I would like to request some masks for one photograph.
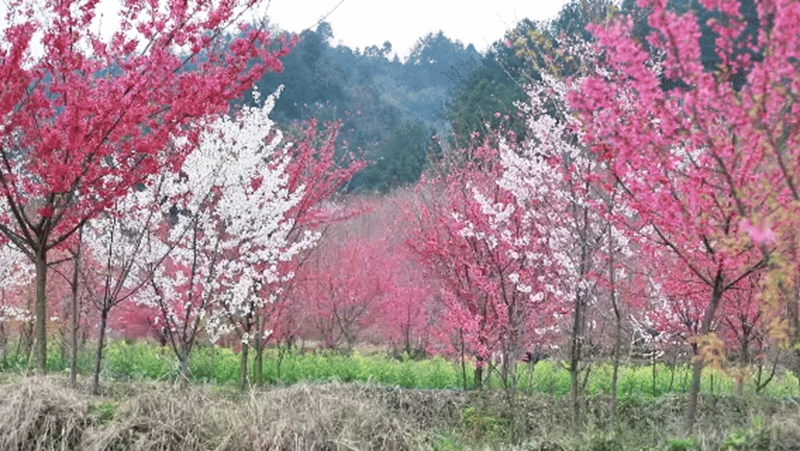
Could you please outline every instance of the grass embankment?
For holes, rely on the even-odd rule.
[[[800,450],[800,412],[796,403],[756,397],[704,397],[701,401],[696,436],[689,440],[680,440],[683,423],[683,397],[669,395],[653,400],[631,397],[619,401],[619,425],[614,433],[607,432],[608,398],[602,395],[587,398],[584,426],[575,429],[571,424],[571,412],[561,397],[536,393],[529,395],[518,393],[511,405],[501,391],[413,390],[358,383],[299,384],[245,392],[212,385],[191,385],[182,389],[172,383],[148,381],[107,383],[101,397],[88,396],[85,378],[77,389],[68,388],[64,377],[30,378],[6,375],[0,381],[0,449],[34,451],[77,450],[388,450],[571,450],[606,451],[686,449],[711,450]]]
[[[287,352],[281,355],[274,349],[269,349],[265,355],[263,367],[263,382],[267,384],[292,384],[304,381],[369,382],[406,388],[443,389],[464,389],[464,383],[460,365],[440,357],[418,360],[405,358],[394,359],[382,353],[363,355],[356,352],[348,356],[332,352],[310,353]],[[102,381],[150,380],[171,381],[176,379],[178,374],[177,362],[171,350],[144,342],[113,341],[107,347],[102,368]],[[691,369],[686,365],[670,366],[659,363],[656,367],[654,384],[652,366],[623,366],[621,370],[618,386],[618,397],[654,398],[669,394],[679,394],[687,392],[691,378]],[[239,380],[239,355],[226,348],[203,346],[195,349],[191,357],[190,374],[193,382],[220,385],[236,385]],[[533,368],[525,364],[519,364],[517,372],[517,391],[536,392],[551,395],[567,395],[569,388],[569,373],[560,365],[551,361],[541,361]],[[787,371],[781,369],[758,395],[778,399],[800,396],[800,385],[796,377]],[[732,375],[720,369],[708,368],[703,372],[702,393],[714,395],[731,395],[736,392],[735,381]],[[587,380],[586,393],[591,396],[609,394],[612,370],[609,364],[593,366]],[[49,352],[51,374],[68,371],[67,362],[61,358],[57,348]],[[7,356],[5,364],[0,366],[11,372],[24,372],[27,368],[24,359]],[[79,374],[89,375],[92,367],[92,354],[88,352],[80,354]],[[755,385],[751,377],[744,382],[745,394],[754,394]],[[497,373],[493,372],[488,384],[489,388],[501,388]],[[472,370],[467,364],[467,388],[473,388]],[[252,374],[253,363],[251,358],[249,365]]]

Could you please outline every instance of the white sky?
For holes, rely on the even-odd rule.
[[[262,6],[250,12],[255,20],[263,18],[261,11],[265,10],[272,23],[287,31],[298,33],[308,28],[315,28],[318,22],[323,18],[332,25],[334,38],[332,45],[342,44],[352,48],[364,48],[371,45],[381,46],[387,40],[392,43],[393,49],[403,59],[417,40],[429,33],[442,30],[448,38],[467,44],[471,43],[480,51],[484,51],[494,42],[502,38],[505,31],[513,27],[520,19],[545,20],[554,17],[567,0],[263,0]],[[98,9],[99,16],[96,23],[103,33],[110,35],[114,28],[115,18],[120,0],[101,0]],[[0,28],[5,28],[5,13],[10,0],[0,0]]]
[[[472,43],[478,51],[483,51],[492,43],[502,38],[505,31],[511,28],[521,19],[546,20],[554,17],[566,0],[270,0],[267,14],[272,22],[285,30],[297,33],[307,28],[315,28],[316,23],[330,12],[325,20],[331,24],[334,36],[333,46],[340,43],[349,47],[362,49],[370,45],[381,45],[388,40],[402,59],[418,39],[431,32],[442,30],[447,37],[467,44]]]

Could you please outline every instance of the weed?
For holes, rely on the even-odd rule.
[[[678,439],[672,439],[667,442],[667,451],[689,451],[697,449],[698,444],[697,440],[693,438],[680,438]]]

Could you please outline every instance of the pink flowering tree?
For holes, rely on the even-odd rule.
[[[302,302],[307,326],[326,348],[333,349],[343,345],[346,352],[350,352],[368,325],[376,319],[385,294],[391,290],[391,267],[387,267],[386,246],[382,240],[367,236],[359,236],[358,227],[346,222],[335,230],[329,229],[321,245],[302,266],[299,276],[299,287],[292,292],[297,303]]]
[[[789,238],[796,216],[796,162],[798,127],[798,63],[800,9],[796,2],[768,1],[757,3],[759,27],[756,35],[748,34],[739,0],[700,1],[702,7],[716,12],[717,18],[708,23],[716,37],[712,55],[704,55],[699,45],[701,27],[694,13],[677,14],[666,9],[666,1],[639,1],[640,6],[649,8],[648,23],[651,28],[645,44],[631,36],[632,20],[623,18],[593,29],[599,45],[598,74],[582,80],[569,100],[580,116],[585,132],[585,142],[605,161],[626,192],[626,204],[637,213],[640,222],[634,226],[646,237],[644,253],[668,252],[679,274],[691,276],[694,287],[703,288],[693,297],[702,313],[696,335],[691,338],[696,352],[687,415],[687,428],[694,427],[701,372],[709,357],[703,353],[702,343],[717,343],[713,327],[728,292],[769,265],[776,270],[794,245]],[[787,271],[785,263],[783,270],[770,272],[772,279],[794,280],[795,270]],[[774,289],[774,305],[787,298]],[[796,300],[789,301],[788,311],[797,310]]]
[[[192,125],[202,118],[227,111],[230,101],[248,89],[264,72],[281,68],[278,58],[285,50],[272,51],[268,31],[248,29],[222,47],[220,37],[235,30],[242,12],[255,4],[255,0],[162,2],[124,1],[118,15],[118,26],[110,37],[100,34],[95,0],[44,1],[17,0],[10,2],[3,21],[0,48],[0,117],[4,118],[0,127],[0,194],[3,198],[0,229],[35,265],[37,286],[36,307],[36,355],[38,372],[46,372],[47,311],[45,292],[49,251],[64,245],[83,224],[112,206],[114,202],[156,172],[175,170],[198,139],[200,128]],[[178,137],[184,138],[181,146],[169,146]]]
[[[530,212],[540,205],[531,202],[522,208],[508,191],[497,184],[504,172],[497,147],[488,142],[460,155],[462,160],[453,162],[441,179],[423,181],[420,190],[425,199],[418,214],[418,229],[409,241],[420,262],[441,281],[443,288],[442,296],[445,306],[443,318],[447,333],[453,340],[455,353],[460,354],[463,363],[467,353],[475,359],[475,385],[481,387],[484,367],[490,363],[493,353],[502,357],[501,378],[506,387],[513,388],[516,381],[513,363],[528,346],[539,341],[558,304],[553,301],[558,292],[546,282],[556,273],[552,270],[556,265],[549,251],[548,234],[534,222]]]

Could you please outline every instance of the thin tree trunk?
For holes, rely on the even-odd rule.
[[[671,366],[670,371],[670,380],[669,385],[667,391],[668,393],[672,393],[673,389],[674,378],[677,366],[677,364],[678,356],[676,355]]]
[[[618,314],[616,318],[615,329],[615,337],[613,353],[613,368],[611,386],[610,426],[613,431],[616,427],[617,396],[618,386],[618,378],[620,362],[621,334],[621,318]]]
[[[748,346],[749,340],[745,335],[741,343],[742,353],[738,377],[737,378],[737,396],[742,397],[744,393],[744,380],[746,372],[749,366],[749,351]]]
[[[608,235],[609,243],[609,278],[611,291],[610,295],[615,318],[613,357],[613,368],[611,386],[610,426],[613,431],[616,427],[617,394],[618,382],[618,376],[620,360],[622,318],[616,295],[616,283],[615,250],[616,246],[614,240],[612,231],[613,227],[609,226]],[[609,205],[609,213],[612,213],[612,209]]]
[[[43,375],[47,373],[47,350],[46,309],[47,259],[43,244],[41,249],[36,251],[35,258],[36,282],[36,302],[35,309],[36,315],[35,332],[35,355],[38,374]]]
[[[3,322],[0,321],[0,370],[5,369],[7,362],[6,357],[7,359],[7,339],[4,326],[3,327]]]
[[[571,339],[569,368],[570,378],[570,403],[572,408],[573,418],[573,426],[578,427],[580,423],[580,387],[579,376],[581,360],[581,352],[583,337],[582,338],[583,322],[583,302],[581,294],[576,294],[573,326]]]
[[[578,371],[570,368],[570,404],[572,408],[573,420],[573,426],[577,427],[580,422],[580,404],[579,393],[580,387],[578,375]]]
[[[247,365],[249,346],[248,342],[243,342],[240,362],[240,388],[244,391],[247,387],[248,383],[247,372]]]
[[[652,352],[651,358],[652,370],[652,396],[655,398],[657,395],[657,380],[656,351],[655,346]]]
[[[278,341],[278,353],[276,365],[276,381],[281,381],[281,373],[282,363],[285,355],[288,350],[288,345],[282,345]],[[305,346],[304,342],[301,346]],[[302,350],[301,353],[302,355]]]
[[[793,349],[794,359],[792,366],[792,370],[796,377],[800,380],[800,348],[798,348],[798,344],[800,344],[800,313],[798,307],[798,298],[790,295],[792,294],[796,294],[796,288],[794,293],[788,293],[787,318],[789,325],[790,348]]]
[[[92,394],[97,395],[99,394],[99,379],[101,367],[107,323],[108,313],[108,309],[104,307],[101,311],[101,321],[98,333],[98,341],[92,378]]]
[[[254,361],[254,373],[253,378],[255,383],[260,386],[263,385],[263,356],[264,348],[263,337],[264,333],[263,328],[263,322],[260,314],[256,313],[255,315],[256,327],[256,335],[254,343],[255,352]]]
[[[462,372],[463,386],[465,392],[467,389],[467,378],[466,374],[465,351],[465,345],[463,335],[463,329],[459,327],[460,340],[461,350],[460,348]]]
[[[695,425],[699,394],[700,390],[701,377],[704,364],[703,360],[697,356],[694,361],[692,369],[692,380],[689,393],[689,398],[687,408],[687,435],[691,433]]]
[[[179,367],[181,383],[181,387],[185,388],[188,384],[189,380],[189,351],[186,349],[181,349],[181,350],[178,356],[179,362]]]
[[[72,286],[72,297],[71,332],[70,337],[71,343],[70,366],[70,386],[75,387],[77,383],[77,366],[78,344],[78,330],[80,306],[79,305],[79,275],[81,248],[82,229],[79,229],[79,240],[74,258],[74,262]]]
[[[696,350],[694,357],[694,361],[692,375],[692,381],[690,389],[687,410],[686,432],[687,436],[692,432],[695,426],[702,371],[706,363]],[[710,333],[713,319],[718,305],[721,300],[722,296],[721,288],[722,284],[722,274],[718,272],[713,287],[711,299],[705,312],[701,326],[701,334],[705,336]],[[699,351],[700,342],[694,347]]]

